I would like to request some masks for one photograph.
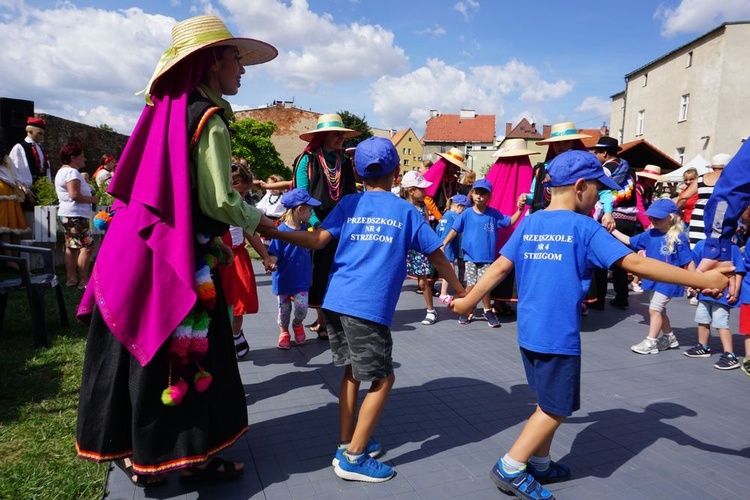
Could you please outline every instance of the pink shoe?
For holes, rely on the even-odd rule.
[[[290,336],[289,332],[283,332],[279,335],[278,348],[286,350],[290,349],[291,345],[290,344]]]
[[[301,345],[305,343],[306,337],[305,331],[303,325],[299,324],[300,325],[293,325],[292,328],[294,333],[295,341],[297,345]]]
[[[446,304],[450,304],[453,299],[453,296],[448,294],[447,294],[439,296],[439,300],[440,302]]]

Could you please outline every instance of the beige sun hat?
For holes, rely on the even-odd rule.
[[[145,90],[147,102],[157,80],[177,64],[191,54],[201,49],[216,46],[234,46],[239,50],[240,62],[243,66],[261,64],[267,62],[277,57],[278,53],[277,49],[268,43],[254,39],[233,37],[222,20],[213,15],[202,15],[187,19],[176,24],[172,30],[172,46],[164,52]]]
[[[319,118],[315,129],[309,131],[301,134],[299,137],[303,140],[309,142],[318,133],[336,131],[344,132],[344,139],[355,137],[361,135],[362,132],[347,128],[345,129],[341,116],[337,114],[322,114]]]
[[[639,177],[643,177],[652,179],[657,180],[661,180],[661,168],[658,166],[649,164],[644,167],[642,171],[635,173]]]
[[[453,147],[446,153],[434,153],[449,162],[457,166],[462,169],[466,170],[465,161],[465,155],[463,151],[457,148]]]
[[[517,138],[519,139],[507,139],[502,143],[502,147],[495,152],[491,157],[507,157],[524,156],[540,154],[538,151],[533,151],[526,148],[526,141],[523,139]]]
[[[562,122],[553,125],[551,128],[551,135],[549,138],[536,142],[537,145],[546,144],[562,141],[569,140],[590,138],[590,135],[582,134],[578,133],[576,128],[573,122]]]

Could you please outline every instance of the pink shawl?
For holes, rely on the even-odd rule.
[[[129,350],[142,366],[146,365],[194,305],[196,298],[194,243],[192,231],[188,141],[186,124],[188,95],[196,88],[209,61],[208,54],[198,52],[163,76],[152,98],[154,106],[146,106],[126,146],[108,191],[116,198],[116,212],[99,251],[89,284],[78,309],[78,318],[88,322],[95,302],[112,334]]]
[[[443,182],[446,167],[450,166],[457,169],[454,165],[441,157],[424,173],[424,178],[432,183],[432,185],[426,188],[425,191],[427,196],[435,197]]]
[[[498,158],[486,175],[486,179],[492,183],[493,189],[488,206],[492,207],[509,216],[515,213],[517,209],[517,201],[521,193],[529,193],[533,175],[529,156],[515,156],[517,157]],[[498,250],[506,243],[518,223],[523,217],[523,213],[516,225],[498,229]]]

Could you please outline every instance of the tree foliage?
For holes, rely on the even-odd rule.
[[[277,128],[276,124],[271,121],[261,122],[253,118],[246,118],[232,124],[232,148],[233,154],[239,157],[246,158],[253,173],[257,179],[265,180],[272,174],[280,175],[285,179],[291,179],[291,172],[284,164],[271,139]]]
[[[365,116],[360,117],[347,111],[340,111],[337,113],[341,116],[344,127],[362,132],[362,134],[356,137],[345,140],[344,145],[344,149],[354,147],[362,141],[373,136]]]
[[[107,124],[101,124],[97,127],[100,129],[105,131],[114,132],[114,129],[110,126]]]

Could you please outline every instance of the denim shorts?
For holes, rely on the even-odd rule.
[[[541,353],[531,351],[520,347],[521,354],[529,389],[537,395],[537,404],[544,411],[553,415],[562,416],[569,416],[580,407],[581,365],[581,356]]]
[[[654,290],[652,294],[649,306],[649,309],[661,313],[666,312],[666,307],[671,299],[671,297]]]
[[[393,373],[392,351],[393,343],[391,332],[388,326],[360,318],[346,315],[324,309],[329,339],[334,365],[339,366],[351,365],[354,379],[360,381],[374,381],[386,378]]]
[[[718,329],[729,329],[729,323],[730,309],[728,306],[712,302],[700,300],[697,306],[695,317],[695,322],[699,324],[705,324]]]

